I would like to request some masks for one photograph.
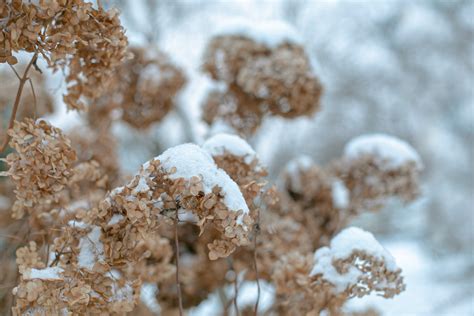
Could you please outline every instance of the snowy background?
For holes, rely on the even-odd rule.
[[[212,82],[199,69],[204,47],[213,30],[224,21],[237,17],[258,21],[265,19],[278,19],[290,23],[299,31],[325,90],[321,110],[314,117],[290,120],[269,117],[251,142],[274,178],[289,159],[305,153],[322,165],[342,154],[344,144],[355,136],[366,133],[388,133],[406,140],[418,150],[425,165],[422,198],[409,206],[393,203],[380,213],[364,215],[352,224],[373,232],[379,241],[394,255],[406,278],[407,291],[391,300],[374,297],[352,300],[346,310],[360,310],[372,306],[386,315],[474,315],[474,169],[472,164],[474,151],[474,1],[434,0],[352,0],[326,1],[308,0],[209,0],[111,0],[102,2],[107,6],[119,6],[131,45],[152,45],[164,51],[187,72],[189,83],[181,94],[179,111],[169,114],[163,123],[149,129],[144,137],[123,123],[113,127],[120,140],[121,158],[125,169],[134,172],[140,164],[171,146],[188,141],[181,118],[183,114],[188,120],[196,142],[202,142],[206,132],[206,125],[200,121],[200,104]],[[81,121],[72,111],[67,114],[61,100],[61,79],[50,81],[51,90],[57,98],[57,113],[49,119],[54,124],[66,129]],[[212,316],[212,297],[193,313]],[[240,291],[252,296],[253,288]],[[264,300],[271,299],[271,293],[266,293]]]

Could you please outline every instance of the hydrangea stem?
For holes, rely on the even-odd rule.
[[[16,96],[12,111],[6,133],[5,138],[0,148],[0,152],[3,152],[6,148],[9,142],[10,138],[7,131],[13,127],[16,116],[20,103],[23,90],[24,87],[29,78],[28,73],[32,65],[36,62],[38,54],[36,51],[35,53],[30,61],[27,66],[24,72],[22,77],[19,77],[19,85]]]
[[[177,208],[175,214],[175,246],[176,250],[175,252],[176,272],[176,280],[177,292],[179,307],[179,315],[181,316],[183,315],[182,298],[181,288],[180,284],[179,275],[180,271],[179,270],[179,246],[178,229],[178,225],[179,219],[178,212],[179,208]]]

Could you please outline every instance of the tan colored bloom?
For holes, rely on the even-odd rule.
[[[58,200],[60,194],[66,187],[73,174],[72,168],[76,158],[75,152],[71,147],[70,141],[62,134],[61,130],[50,125],[44,120],[33,121],[27,118],[23,123],[15,122],[14,129],[7,131],[11,137],[10,145],[16,152],[8,155],[6,159],[10,169],[6,172],[15,184],[17,200],[13,208],[14,215],[17,219],[23,217],[25,211],[33,212],[39,215],[43,207],[50,205]]]
[[[211,39],[204,54],[203,70],[211,75],[214,80],[220,81],[221,87],[217,90],[211,91],[203,106],[203,118],[209,124],[224,122],[243,135],[248,136],[254,133],[259,126],[264,116],[269,114],[292,118],[303,115],[311,115],[319,109],[319,102],[322,92],[322,88],[312,69],[309,59],[302,46],[297,43],[287,40],[281,41],[280,45],[269,46],[245,35],[235,34],[216,35]]]
[[[0,63],[16,64],[17,60],[13,55],[17,51],[36,52],[48,62],[48,66],[55,71],[67,68],[68,72],[66,79],[68,85],[64,100],[71,109],[86,109],[86,100],[94,100],[103,94],[108,85],[109,79],[113,77],[115,68],[120,65],[126,57],[127,38],[119,20],[117,12],[113,10],[106,11],[101,7],[95,9],[91,3],[81,0],[63,1],[30,1],[13,0],[0,2],[0,17],[3,23],[0,35]]]

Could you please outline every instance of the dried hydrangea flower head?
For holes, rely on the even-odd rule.
[[[43,263],[35,263],[38,256],[37,248],[30,246],[29,250],[26,246],[18,250],[18,259],[24,268],[20,273],[20,282],[13,290],[16,300],[16,304],[12,310],[14,315],[67,315],[90,314],[116,314],[121,315],[132,310],[138,298],[138,285],[124,279],[120,273],[116,271],[104,272],[80,270],[74,269],[75,265],[61,260],[46,268]],[[95,233],[89,233],[88,250],[92,253],[97,251],[98,241]]]
[[[313,114],[319,107],[319,100],[322,93],[322,88],[311,68],[310,62],[302,46],[287,44],[274,48],[269,56],[261,56],[247,63],[240,71],[237,80],[237,84],[242,88],[244,92],[265,100],[263,103],[272,114],[288,118]]]
[[[29,118],[42,117],[53,112],[54,110],[53,97],[47,87],[45,78],[36,72],[30,72],[29,76],[33,83],[35,93],[33,94],[32,90],[27,87],[23,92],[16,119],[20,121],[27,117]],[[14,103],[14,97],[11,92],[16,90],[18,86],[18,82],[17,78],[13,72],[2,68],[4,70],[0,70],[0,76],[2,79],[2,84],[0,87],[0,113],[6,117],[10,106]],[[19,68],[21,73],[26,66],[22,64]]]
[[[197,305],[215,290],[229,283],[227,276],[229,268],[228,260],[209,260],[207,252],[208,245],[213,244],[215,239],[219,239],[222,233],[210,227],[197,238],[198,232],[195,225],[193,227],[191,214],[183,214],[179,237],[180,245],[183,245],[181,255],[183,259],[180,269],[180,275],[183,303],[183,307],[187,308]],[[203,143],[202,147],[214,160],[217,166],[224,170],[239,187],[248,206],[250,217],[256,222],[258,209],[255,201],[257,196],[261,193],[261,189],[264,183],[263,178],[266,172],[259,162],[255,152],[246,141],[235,135],[219,133],[211,137]],[[171,313],[171,310],[178,308],[178,303],[176,297],[176,288],[174,276],[160,283],[160,290],[158,294],[158,300],[164,311]],[[237,271],[248,269],[249,258],[253,255],[249,247],[239,247],[232,254],[232,260]],[[172,238],[172,231],[162,231],[162,234]]]
[[[174,65],[168,56],[152,47],[135,47],[128,50],[134,56],[119,67],[107,94],[100,99],[93,110],[89,115],[89,119],[92,123],[104,120],[108,121],[113,113],[111,111],[117,109],[121,112],[121,119],[135,128],[142,129],[162,120],[175,105],[177,94],[187,82],[183,70]]]
[[[260,107],[261,101],[253,96],[243,92],[241,88],[235,84],[231,84],[225,89],[215,89],[210,91],[204,101],[202,115],[204,121],[214,129],[221,124],[228,130],[247,136],[254,134],[262,122],[264,114],[264,109]]]
[[[237,20],[228,23],[216,31],[214,36],[208,44],[204,57],[203,70],[210,74],[213,79],[221,82],[224,89],[212,91],[204,105],[204,120],[209,123],[220,120],[225,121],[244,135],[251,135],[259,125],[263,116],[268,113],[289,118],[305,115],[312,115],[319,107],[319,100],[322,92],[322,88],[312,69],[310,61],[303,48],[298,34],[289,26],[283,23],[275,21],[264,21],[259,23]],[[248,124],[239,125],[242,121]]]
[[[280,307],[283,311],[291,311],[304,314],[308,313],[316,315],[324,310],[332,315],[338,315],[341,307],[347,300],[356,297],[362,297],[374,292],[386,298],[390,298],[402,292],[405,288],[401,274],[401,269],[397,267],[394,259],[388,251],[376,241],[373,235],[358,228],[352,227],[343,230],[331,240],[330,246],[321,248],[316,251],[312,260],[300,254],[294,253],[282,258],[275,268],[274,279],[277,287],[276,291],[281,300]]]
[[[287,163],[280,177],[280,200],[277,206],[276,211],[281,214],[290,216],[302,224],[308,231],[311,235],[312,246],[315,248],[326,245],[336,232],[341,229],[347,216],[347,212],[349,205],[349,193],[342,182],[332,177],[327,171],[320,167],[308,156],[303,155],[295,158]]]
[[[315,263],[310,274],[312,278],[312,286],[315,291],[324,290],[329,283],[331,287],[331,293],[336,296],[343,294],[346,298],[359,297],[359,298],[374,292],[386,298],[390,298],[402,292],[405,288],[401,274],[401,269],[397,267],[395,260],[391,254],[382,246],[379,244],[372,234],[355,227],[349,227],[342,231],[332,239],[329,247],[324,247],[317,250],[314,256]]]
[[[210,250],[209,257],[213,259],[228,256],[238,246],[248,244],[248,236],[252,222],[249,213],[249,209],[238,186],[225,171],[217,167],[211,156],[199,146],[190,144],[184,144],[167,150],[150,163],[143,166],[144,174],[148,174],[157,168],[161,168],[162,176],[171,181],[169,190],[160,192],[159,200],[164,204],[164,209],[172,209],[183,212],[183,216],[190,215],[190,221],[196,220],[196,224],[203,230],[210,224],[220,233],[219,239],[215,240],[207,246]]]
[[[223,169],[239,186],[248,205],[253,205],[255,199],[259,194],[262,188],[266,183],[264,178],[267,174],[266,170],[261,164],[256,153],[250,145],[243,139],[236,135],[224,133],[219,133],[206,140],[202,146],[204,150],[212,156],[218,167]]]
[[[15,122],[14,129],[7,131],[11,137],[10,145],[16,152],[9,154],[6,159],[9,169],[6,173],[16,185],[15,195],[17,199],[13,208],[13,215],[17,218],[22,218],[26,210],[33,212],[39,215],[43,206],[47,206],[58,200],[60,194],[66,187],[73,174],[72,170],[76,157],[76,153],[71,147],[70,141],[64,136],[61,130],[52,126],[44,120],[36,120],[26,119],[23,123]]]
[[[94,100],[104,93],[109,79],[113,77],[115,68],[127,57],[126,53],[127,39],[123,28],[120,24],[118,13],[114,10],[105,11],[102,7],[94,8],[92,3],[83,0],[61,1],[44,0],[36,1],[9,0],[0,2],[0,23],[2,27],[0,34],[0,63],[16,64],[17,60],[13,53],[21,51],[34,52],[43,57],[54,71],[68,69],[66,80],[68,84],[67,91],[63,98],[65,102],[71,109],[86,109],[86,99]]]
[[[419,194],[419,178],[423,165],[417,152],[407,143],[392,136],[380,134],[361,135],[353,140],[346,145],[343,158],[336,162],[332,168],[332,172],[343,181],[350,192],[350,201],[352,212],[359,213],[366,210],[377,210],[381,208],[389,197],[396,197],[406,202],[413,201]]]

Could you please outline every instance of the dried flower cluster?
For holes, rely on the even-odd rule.
[[[265,168],[261,165],[255,152],[246,141],[235,135],[221,133],[210,138],[203,144],[203,148],[212,156],[218,167],[223,169],[238,185],[246,201],[247,205],[251,206],[259,194],[262,188],[267,183],[263,180],[267,174]]]
[[[61,130],[50,125],[44,120],[35,121],[28,119],[21,123],[16,122],[13,130],[8,130],[11,137],[10,145],[16,152],[8,155],[6,161],[9,166],[7,173],[15,184],[16,201],[13,207],[14,218],[22,218],[26,211],[40,214],[44,207],[50,206],[53,202],[57,202],[61,193],[68,184],[69,179],[73,176],[72,166],[76,159],[76,154],[67,138],[63,135]]]
[[[349,299],[353,297],[362,297],[374,291],[386,298],[390,298],[400,293],[405,287],[401,275],[401,270],[397,267],[393,258],[375,239],[372,234],[357,228],[352,227],[344,230],[333,238],[329,247],[322,247],[316,251],[313,258],[294,252],[282,258],[275,266],[274,278],[279,303],[278,309],[281,314],[293,314],[318,315],[323,312],[327,312],[331,315],[342,315],[341,307]]]
[[[406,202],[413,201],[419,194],[419,175],[423,168],[420,157],[409,144],[390,136],[384,135],[363,135],[353,140],[346,145],[344,156],[330,167],[335,175],[342,180],[351,193],[350,198],[351,212],[356,214],[365,211],[372,211],[381,209],[389,197],[396,197]]]
[[[86,109],[85,99],[94,100],[103,94],[108,84],[109,78],[113,77],[115,68],[120,65],[126,57],[127,38],[121,25],[116,10],[106,11],[101,7],[95,9],[92,4],[83,0],[60,1],[46,0],[35,1],[9,0],[0,2],[0,24],[2,28],[0,35],[0,63],[7,62],[12,65],[18,62],[13,53],[20,51],[40,54],[54,71],[68,68],[68,73],[66,79],[68,85],[64,100],[71,109]]]
[[[203,69],[222,85],[219,88],[211,92],[205,102],[203,112],[204,119],[208,124],[223,121],[242,134],[251,135],[259,126],[263,117],[268,113],[288,118],[313,114],[319,107],[319,101],[322,91],[322,87],[314,74],[308,57],[300,43],[284,36],[278,43],[266,43],[247,34],[241,34],[237,31],[228,30],[213,37],[207,47],[204,58]]]
[[[154,48],[141,48],[135,47],[128,50],[134,56],[122,64],[118,69],[106,94],[98,100],[89,115],[89,119],[92,124],[101,124],[110,120],[117,110],[121,115],[121,119],[137,129],[147,128],[152,124],[161,121],[166,114],[174,107],[176,95],[184,85],[186,81],[183,71],[174,65],[168,57]]]

